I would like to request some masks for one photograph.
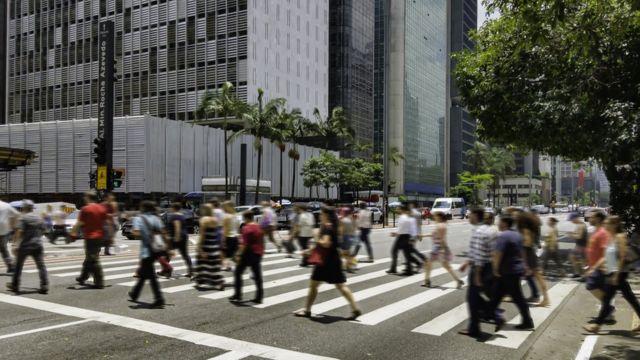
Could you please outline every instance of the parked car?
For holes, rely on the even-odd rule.
[[[254,215],[254,221],[258,223],[259,223],[262,217],[262,207],[259,205],[246,205],[242,206],[239,206],[235,208],[240,223],[244,222],[242,215],[243,213],[247,211],[251,211]]]
[[[291,206],[285,206],[284,208],[280,209],[277,213],[277,221],[278,221],[277,225],[278,229],[287,229],[291,228],[291,222],[295,217],[295,212],[293,207]]]
[[[544,205],[535,205],[531,207],[531,210],[533,210],[542,215],[543,214],[549,214],[550,210],[549,208]]]
[[[67,233],[68,234],[69,234],[71,230],[76,224],[78,220],[80,212],[81,211],[77,210],[69,214],[65,219],[65,225]],[[79,229],[78,232],[77,236],[78,240],[83,238],[83,234],[81,233],[81,229]]]
[[[181,212],[185,218],[185,225],[184,225],[187,230],[189,234],[199,234],[199,216],[193,210],[189,209],[182,209]],[[168,211],[167,211],[160,214],[162,220],[165,225],[168,221]]]
[[[366,208],[372,213],[372,218],[373,216],[372,222],[373,224],[378,223],[382,223],[383,217],[383,213],[379,208],[375,207],[370,207]]]

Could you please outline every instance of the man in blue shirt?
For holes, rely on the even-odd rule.
[[[522,319],[521,324],[517,325],[515,329],[524,330],[532,330],[534,325],[530,315],[529,309],[522,292],[520,281],[525,271],[522,256],[522,236],[517,231],[513,230],[514,219],[509,216],[500,217],[499,228],[501,232],[496,242],[496,247],[493,258],[493,272],[496,284],[495,292],[491,307],[494,311],[496,324],[496,332],[500,330],[505,323],[505,319],[500,313],[496,311],[502,300],[505,295],[510,295],[518,308]]]
[[[137,302],[139,296],[145,281],[149,280],[155,299],[154,303],[150,306],[154,308],[162,308],[165,303],[157,278],[154,265],[155,259],[155,255],[151,245],[153,238],[156,234],[164,236],[162,220],[156,215],[156,209],[155,204],[151,201],[142,201],[140,207],[141,215],[135,218],[133,222],[133,235],[141,240],[140,255],[140,267],[138,271],[139,277],[137,282],[133,289],[128,294],[131,301]]]

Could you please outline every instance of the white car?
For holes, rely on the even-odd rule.
[[[372,212],[373,218],[373,223],[382,223],[383,213],[379,208],[375,207],[368,207],[367,209]]]
[[[535,205],[531,207],[531,209],[537,211],[538,214],[548,214],[550,211],[550,209],[544,205]]]
[[[71,229],[75,226],[78,220],[80,212],[81,211],[77,210],[68,215],[65,219],[65,225],[67,233],[70,233]],[[79,230],[78,237],[78,238],[82,238],[82,234]]]
[[[246,205],[244,206],[239,206],[235,208],[236,213],[240,223],[244,222],[242,214],[246,211],[251,211],[254,215],[254,222],[259,223],[261,219],[262,215],[262,207],[258,205]],[[276,219],[273,220],[276,221]]]

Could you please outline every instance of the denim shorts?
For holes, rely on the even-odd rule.
[[[343,250],[351,250],[349,249],[353,246],[354,238],[354,237],[350,235],[343,235],[341,245],[340,243],[340,248]]]
[[[586,279],[586,290],[604,289],[606,280],[605,275],[599,270],[594,270]]]

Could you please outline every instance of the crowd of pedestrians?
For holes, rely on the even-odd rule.
[[[158,216],[156,204],[150,201],[141,201],[140,215],[133,220],[133,235],[140,240],[139,265],[135,275],[137,281],[128,295],[131,301],[137,302],[145,282],[149,281],[154,298],[151,307],[162,308],[165,302],[157,276],[172,277],[171,258],[179,253],[186,264],[188,276],[198,290],[225,290],[223,271],[233,271],[233,296],[228,299],[233,303],[243,302],[243,275],[249,267],[256,290],[252,303],[260,304],[263,300],[262,260],[265,250],[265,240],[273,242],[279,252],[282,247],[293,253],[296,240],[302,255],[300,267],[314,266],[304,307],[293,315],[309,318],[321,283],[333,284],[349,303],[352,312],[348,319],[356,320],[362,313],[347,285],[346,272],[357,271],[357,254],[362,246],[366,247],[368,262],[374,262],[370,238],[372,223],[371,213],[363,204],[357,212],[352,206],[336,209],[329,206],[321,208],[317,231],[314,216],[305,205],[296,205],[288,239],[279,242],[274,238],[276,217],[269,204],[263,204],[259,220],[251,210],[237,215],[233,203],[212,201],[201,206],[195,262],[189,257],[187,227],[180,203],[174,203],[164,219]],[[530,304],[547,308],[551,303],[543,274],[552,259],[556,271],[565,276],[564,266],[559,255],[560,238],[555,217],[547,219],[548,230],[543,237],[541,219],[533,212],[509,209],[496,221],[493,213],[473,208],[468,219],[472,227],[467,261],[458,269],[462,273],[467,272],[469,325],[458,333],[474,337],[481,336],[480,325],[482,321],[493,322],[497,332],[506,324],[501,305],[503,301],[513,301],[520,313],[520,322],[516,329],[529,330],[535,327],[529,309]],[[76,223],[68,233],[63,225],[65,216],[63,209],[53,212],[50,208],[42,215],[34,215],[34,203],[24,199],[21,213],[0,200],[0,251],[13,280],[6,285],[10,291],[19,292],[22,269],[27,257],[32,257],[38,269],[40,280],[39,292],[47,294],[49,286],[43,254],[42,236],[46,233],[53,244],[59,236],[74,242],[82,234],[86,256],[76,283],[98,289],[105,287],[100,259],[101,249],[112,245],[118,214],[117,204],[111,196],[100,204],[95,193],[87,192]],[[619,291],[640,317],[640,306],[628,283],[629,267],[638,260],[638,249],[631,246],[620,219],[594,210],[587,215],[591,229],[574,213],[567,219],[576,225],[569,237],[576,243],[569,256],[573,271],[572,278],[582,281],[600,304],[592,321],[583,328],[590,332],[598,332],[602,325],[613,323],[615,311],[612,300]],[[397,275],[398,255],[403,254],[405,264],[401,275],[410,276],[424,269],[424,287],[432,287],[430,276],[433,262],[440,262],[460,289],[465,284],[450,265],[453,255],[447,241],[447,217],[438,213],[434,214],[435,226],[430,234],[422,233],[422,215],[414,204],[400,206],[396,232],[390,233],[395,239],[391,247],[391,265],[387,273]],[[431,237],[431,250],[427,257],[416,248],[416,243]],[[536,250],[542,247],[542,239],[545,248],[541,267]],[[527,282],[532,295],[524,297],[522,281]],[[161,264],[162,270],[156,274],[155,261]],[[16,260],[10,255],[9,243]],[[85,283],[92,277],[91,286]]]

